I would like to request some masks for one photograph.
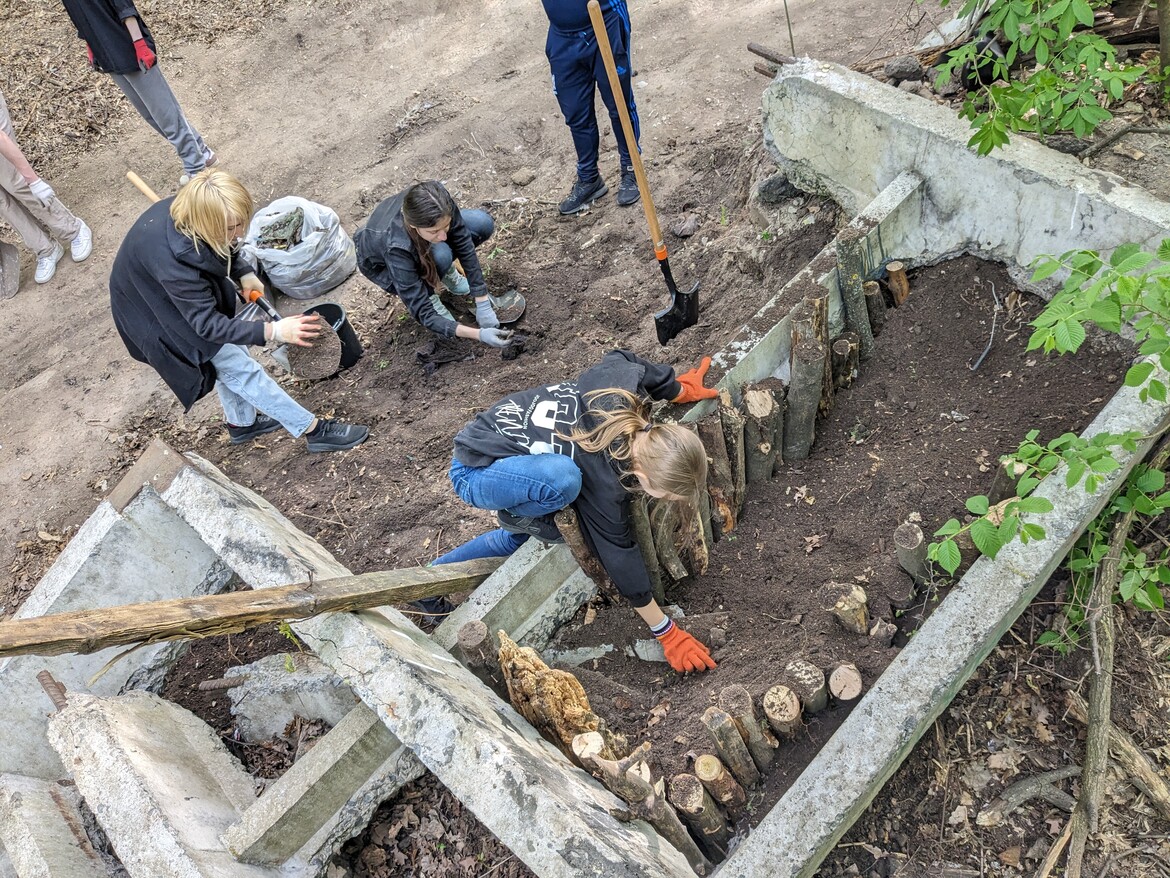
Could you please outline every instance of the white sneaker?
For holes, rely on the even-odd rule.
[[[81,228],[75,237],[71,242],[70,247],[72,261],[77,262],[83,261],[91,254],[93,245],[92,238],[92,232],[88,225],[83,222]]]
[[[467,296],[470,292],[470,288],[469,283],[465,276],[460,272],[453,263],[441,279],[441,281],[448,291],[456,295]]]
[[[54,242],[54,250],[50,255],[38,258],[35,273],[35,282],[38,284],[44,284],[51,280],[55,273],[57,264],[64,255],[64,249],[58,242]]]

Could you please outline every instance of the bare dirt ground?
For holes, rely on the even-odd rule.
[[[497,217],[498,235],[482,250],[493,290],[516,285],[529,297],[527,352],[511,363],[468,343],[475,360],[445,364],[429,376],[415,360],[427,337],[391,299],[356,275],[327,297],[345,304],[367,350],[358,366],[329,381],[291,388],[321,414],[360,418],[374,428],[370,443],[347,455],[311,456],[279,433],[247,448],[228,447],[214,399],[184,414],[151,371],[127,358],[108,318],[105,278],[124,231],[146,205],[122,175],[133,168],[160,192],[173,192],[180,168],[170,148],[133,115],[109,109],[109,82],[85,69],[63,11],[49,0],[7,6],[0,0],[0,57],[34,59],[44,81],[0,67],[0,81],[36,165],[95,231],[95,255],[81,266],[64,261],[51,285],[36,287],[27,253],[22,291],[7,304],[0,381],[0,539],[9,573],[0,587],[0,605],[10,613],[152,435],[198,452],[264,495],[356,571],[422,563],[490,524],[490,516],[458,505],[444,476],[452,432],[477,409],[513,389],[567,377],[611,347],[626,347],[686,367],[721,343],[830,237],[839,219],[830,204],[795,198],[783,233],[763,239],[745,211],[746,191],[767,165],[759,150],[758,101],[763,84],[743,46],[750,39],[787,49],[783,4],[656,1],[634,7],[636,86],[651,181],[664,223],[686,209],[701,215],[701,231],[683,243],[670,238],[676,274],[703,278],[704,322],[664,350],[656,345],[649,316],[664,300],[639,209],[620,210],[608,199],[582,218],[563,220],[554,211],[571,178],[572,146],[548,87],[543,15],[537,4],[508,0],[486,5],[360,2],[203,4],[188,9],[141,4],[159,39],[163,65],[190,118],[261,203],[291,193],[328,203],[352,232],[380,199],[421,178],[443,178],[462,203],[486,205]],[[1044,604],[1017,626],[1016,636],[973,682],[829,861],[823,874],[929,875],[1018,874],[1060,829],[1060,814],[1033,808],[1014,834],[988,834],[956,809],[984,800],[1025,767],[1077,756],[1049,749],[1060,693],[1055,681],[1080,674],[1027,647],[1053,610]],[[528,873],[430,777],[387,804],[349,860],[358,875],[522,875]],[[930,25],[933,6],[790,1],[798,52],[844,62],[899,52]],[[194,682],[218,675],[203,650],[171,681],[168,694],[195,707]],[[1163,632],[1140,619],[1137,654],[1131,684],[1143,690]],[[869,417],[845,411],[832,429],[836,460],[867,448],[856,440]],[[223,651],[235,661],[283,647],[278,635],[269,632]],[[716,609],[718,591],[699,581],[677,596],[701,610]],[[53,81],[66,82],[71,116],[56,138]],[[777,497],[768,543],[785,539],[784,498]],[[1132,716],[1165,717],[1165,702],[1152,695]],[[891,412],[911,401],[903,389],[881,387]],[[199,714],[228,735],[222,697],[218,715],[206,704]],[[611,717],[636,734],[652,713]],[[607,134],[601,168],[612,180],[617,161]],[[831,532],[831,524],[801,520],[801,536]],[[955,492],[933,484],[942,519]],[[1031,761],[1002,757],[1004,736]],[[1155,721],[1147,721],[1149,746],[1164,746]],[[1068,745],[1077,730],[1064,724],[1056,735]],[[526,168],[535,176],[522,187],[512,177]],[[731,665],[742,659],[734,641],[726,652]],[[1134,799],[1121,791],[1116,806],[1129,810]]]

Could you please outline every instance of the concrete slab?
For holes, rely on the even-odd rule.
[[[577,878],[581,875],[686,876],[693,874],[683,857],[643,823],[619,823],[610,812],[621,804],[587,775],[576,768],[445,651],[394,609],[329,615],[296,623],[293,630],[331,667],[345,679],[390,730],[503,842],[537,874],[551,878]],[[189,454],[193,466],[182,469],[163,493],[163,497],[243,579],[259,589],[317,577],[346,575],[346,569],[259,496],[235,484],[207,462]]]
[[[75,535],[14,617],[20,619],[51,613],[213,593],[223,590],[233,578],[230,570],[176,514],[152,492],[132,499],[121,514],[103,501]],[[0,715],[0,773],[14,773],[54,780],[64,776],[64,768],[45,738],[46,714],[53,708],[36,679],[36,673],[47,668],[68,690],[110,695],[129,687],[157,687],[182,644],[168,643],[142,648],[110,665],[103,675],[90,681],[124,650],[118,646],[87,656],[17,657],[0,660],[0,686],[5,694],[5,709]]]
[[[1063,467],[1052,475],[1034,492],[1054,503],[1052,513],[1024,516],[1045,528],[1046,539],[1025,546],[1017,541],[1000,550],[995,561],[981,556],[884,672],[829,741],[751,835],[735,849],[719,870],[720,878],[811,878],[822,860],[869,803],[1066,556],[1068,550],[1153,442],[1146,438],[1133,455],[1114,450],[1121,467],[1104,479],[1095,494],[1065,487]],[[1135,430],[1143,436],[1157,436],[1170,420],[1170,405],[1140,402],[1137,388],[1122,387],[1083,434]]]
[[[211,728],[190,713],[148,692],[131,692],[121,696],[105,698],[82,694],[70,695],[67,706],[49,719],[49,739],[76,779],[77,787],[99,822],[128,872],[137,878],[275,878],[277,871],[238,863],[223,846],[218,838],[255,800],[253,781]]]
[[[784,67],[764,93],[764,143],[791,180],[803,188],[828,194],[850,212],[858,212],[898,176],[909,170],[928,182],[919,218],[900,240],[887,240],[887,247],[909,263],[936,262],[965,252],[1006,263],[1016,281],[1026,286],[1030,272],[1026,268],[1037,256],[1086,247],[1107,251],[1129,241],[1155,248],[1170,228],[1170,205],[1118,176],[1085,167],[1075,159],[1021,136],[987,156],[978,156],[966,146],[972,131],[952,110],[837,65],[805,58]]]
[[[8,874],[26,878],[109,878],[109,872],[87,838],[78,808],[79,798],[76,788],[72,785],[4,773],[0,778],[0,842],[10,861]],[[7,874],[0,867],[0,876]]]
[[[228,691],[237,728],[244,740],[256,743],[283,735],[286,728],[296,715],[307,720],[323,720],[334,727],[358,704],[358,699],[344,682],[311,653],[268,656],[248,665],[228,668],[224,678],[243,677],[243,682]]]

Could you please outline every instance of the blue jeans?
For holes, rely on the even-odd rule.
[[[485,211],[477,209],[461,209],[460,214],[464,224],[471,235],[473,246],[477,248],[494,233],[494,222],[491,216]],[[454,261],[454,255],[449,245],[445,242],[431,243],[431,253],[440,277],[444,275],[451,267]]]
[[[258,410],[277,421],[296,438],[307,432],[314,415],[297,403],[272,379],[260,364],[249,355],[245,347],[225,343],[211,360],[216,370],[216,388],[228,423],[237,426],[249,426],[255,422]]]
[[[499,460],[486,467],[469,467],[454,459],[450,469],[450,477],[457,495],[470,505],[483,509],[496,510],[504,509],[518,516],[537,516],[551,514],[572,503],[578,496],[581,486],[581,471],[571,458],[557,454],[519,455]],[[529,537],[498,529],[478,536],[436,559],[433,565],[486,557],[512,555]]]

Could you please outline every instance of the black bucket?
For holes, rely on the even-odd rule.
[[[339,337],[341,344],[341,350],[340,369],[346,369],[356,364],[363,354],[363,348],[352,326],[349,322],[344,308],[339,304],[328,302],[313,306],[305,310],[304,314],[319,314],[323,320],[330,324]]]

